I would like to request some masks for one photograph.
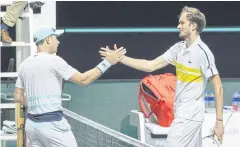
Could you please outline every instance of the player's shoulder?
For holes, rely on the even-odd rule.
[[[52,57],[54,58],[53,59],[61,61],[65,61],[63,58],[57,55],[56,55]]]
[[[203,52],[201,53],[207,54],[211,54],[212,56],[212,52],[208,45],[204,42],[202,41],[200,41],[197,45],[198,49],[199,49]]]
[[[20,67],[26,64],[27,63],[31,63],[31,60],[33,56],[30,56],[28,57],[24,60],[21,62]]]
[[[177,41],[179,42],[175,42],[172,46],[171,48],[175,50],[179,50],[183,48],[185,46],[186,42],[184,41]]]
[[[186,45],[186,41],[179,41],[175,43],[174,46],[178,48],[181,48],[185,46]]]
[[[28,57],[20,63],[19,67],[18,71],[19,69],[19,72],[23,70],[21,69],[25,69],[23,68],[25,67],[32,63],[32,59],[31,61],[32,57],[33,56],[30,56]]]
[[[199,56],[202,60],[209,59],[207,60],[211,59],[214,59],[214,56],[211,50],[207,44],[204,42],[202,41],[197,44],[197,48],[200,50],[196,52],[198,53],[196,53],[198,57]]]
[[[52,55],[51,60],[52,63],[55,64],[61,65],[62,64],[66,64],[66,61],[61,57],[57,55]]]

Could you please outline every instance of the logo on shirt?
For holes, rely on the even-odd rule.
[[[191,64],[193,62],[190,60],[187,62]]]

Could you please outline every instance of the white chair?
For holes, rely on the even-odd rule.
[[[137,127],[138,139],[143,142],[151,145],[157,147],[164,147],[165,142],[169,131],[169,127],[162,127],[157,124],[155,119],[153,117],[148,119],[144,118],[144,117],[143,113],[137,110],[131,110],[130,115],[130,124],[136,127]],[[234,112],[227,110],[229,111],[225,111],[223,117],[225,128],[224,140],[223,141],[221,147],[239,147],[240,145],[240,127],[238,127],[240,124],[240,112],[238,113],[232,113]],[[213,142],[218,140],[214,140],[214,138],[211,138],[213,134],[213,130],[215,123],[216,116],[215,111],[209,113],[205,113],[205,119],[203,123],[202,132],[202,137],[206,139],[203,144],[204,146],[202,147],[218,147]],[[231,138],[239,138],[234,140],[230,139]],[[204,144],[208,143],[208,145]]]

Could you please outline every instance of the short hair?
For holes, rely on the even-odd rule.
[[[187,16],[190,22],[193,23],[193,22],[197,24],[197,30],[200,34],[205,27],[206,25],[206,20],[205,16],[199,9],[192,7],[185,6],[182,10],[180,14],[181,15],[183,13],[187,13]]]
[[[40,41],[36,43],[36,46],[40,46],[40,45],[44,44],[45,39],[44,39],[40,40]]]
[[[47,37],[43,39],[36,43],[37,46],[39,46],[43,44],[44,44],[44,42]],[[51,36],[47,36],[49,37],[56,36],[54,35],[49,35]]]

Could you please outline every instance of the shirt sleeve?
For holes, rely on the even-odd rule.
[[[53,62],[54,66],[53,64],[53,70],[57,75],[61,77],[65,80],[69,80],[70,77],[74,74],[78,72],[76,69],[71,66],[64,60],[60,57],[58,56],[56,56],[55,60],[53,61],[54,63]]]
[[[178,43],[177,43],[170,47],[163,55],[164,59],[170,64],[175,65],[176,60],[177,62],[177,57],[179,53],[181,48],[180,47],[180,43],[182,42]]]
[[[16,88],[24,88],[24,84],[22,79],[20,75],[20,73],[18,73],[18,77],[15,85]]]
[[[203,50],[204,52],[204,56],[206,57],[201,58],[202,61],[200,67],[201,65],[201,69],[204,76],[208,79],[212,76],[215,75],[219,74],[215,64],[215,60],[214,56],[210,50],[209,51],[205,51]]]
[[[22,73],[22,64],[20,64],[18,75],[16,83],[15,82],[15,87],[18,88],[24,88],[24,81],[21,75]]]

